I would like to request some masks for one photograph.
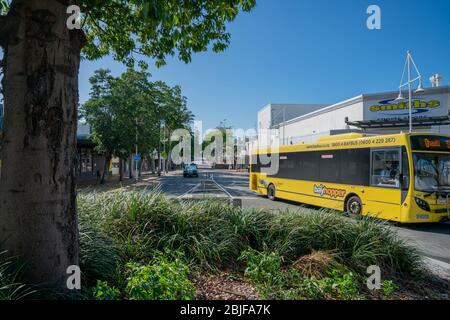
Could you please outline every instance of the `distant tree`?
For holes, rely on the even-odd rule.
[[[187,99],[183,95],[179,86],[172,88],[160,80],[154,83],[149,80],[149,74],[142,71],[136,71],[130,68],[119,77],[115,78],[111,76],[109,70],[100,69],[96,71],[94,75],[90,80],[92,86],[91,97],[82,107],[82,112],[92,131],[90,137],[96,145],[97,151],[105,155],[105,163],[101,183],[104,183],[109,163],[113,156],[119,157],[122,161],[134,153],[137,145],[139,153],[147,157],[162,143],[161,128],[169,136],[175,130],[181,128],[187,128],[193,117],[192,113],[187,109]],[[169,156],[172,147],[169,142],[165,156]]]
[[[104,183],[110,161],[114,155],[124,160],[131,154],[136,143],[140,146],[141,150],[146,148],[145,139],[136,140],[140,137],[151,136],[155,134],[158,115],[154,97],[155,93],[147,73],[129,69],[118,78],[111,77],[109,70],[100,69],[95,72],[94,76],[89,79],[92,86],[91,97],[82,107],[82,113],[92,130],[90,137],[96,145],[97,151],[105,155],[105,161],[101,183]]]
[[[122,137],[121,153],[115,155],[124,160],[135,152],[136,144],[140,153],[144,156],[150,153],[156,147],[159,127],[158,122],[161,116],[160,109],[160,93],[156,85],[149,80],[149,74],[142,71],[138,72],[130,68],[125,72],[116,80],[113,92],[115,99],[120,105],[122,126],[124,130]],[[131,156],[130,159],[130,170],[131,168]]]
[[[226,158],[228,154],[229,157],[234,151],[229,149],[229,143],[232,143],[232,127],[226,125],[226,120],[222,120],[216,128],[206,133],[203,139],[202,145],[202,149],[207,157],[211,157],[214,159],[214,163],[223,163],[225,159],[228,163],[231,159]]]
[[[174,86],[176,87],[165,89],[165,101],[166,105],[162,116],[164,124],[163,128],[167,142],[167,162],[166,171],[171,167],[171,163],[172,157],[171,155],[173,147],[175,146],[177,142],[170,142],[170,138],[173,132],[178,129],[182,129],[191,130],[190,125],[194,118],[193,114],[188,110],[187,105],[187,98],[182,95],[181,86]]]

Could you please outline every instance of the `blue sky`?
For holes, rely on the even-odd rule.
[[[426,80],[424,85],[429,86],[428,76],[438,72],[444,74],[444,84],[449,84],[450,77],[450,0],[374,0],[370,1],[358,0],[259,0],[256,8],[250,13],[240,15],[229,27],[232,37],[230,46],[224,53],[216,54],[211,52],[195,54],[190,65],[169,57],[167,65],[160,69],[155,68],[150,61],[153,80],[163,80],[172,85],[180,84],[188,100],[188,105],[198,120],[203,120],[205,129],[217,126],[224,118],[233,128],[255,128],[257,111],[270,102],[287,103],[335,103],[363,93],[397,90],[407,50],[410,49],[419,68]],[[89,78],[95,69],[101,67],[110,68],[115,75],[119,75],[125,68],[108,57],[98,61],[82,61],[80,73],[80,101],[84,103],[89,97]],[[372,4],[380,5],[382,12],[382,30],[368,30],[366,26],[366,8]]]

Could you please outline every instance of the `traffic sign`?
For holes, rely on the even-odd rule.
[[[139,154],[135,154],[134,157],[135,162],[136,161],[140,161],[141,159],[141,155]]]

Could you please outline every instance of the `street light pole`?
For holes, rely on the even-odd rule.
[[[167,168],[168,156],[166,152],[166,127],[164,124],[163,133],[163,146],[164,154],[166,157],[166,159],[164,161],[164,174],[167,174]]]
[[[157,173],[159,177],[161,174],[161,126],[162,124],[160,119],[159,123],[159,127],[158,142],[158,171]]]
[[[135,181],[138,182],[138,163],[137,159],[138,151],[138,120],[136,116],[136,138],[135,151],[136,149],[135,158]]]
[[[412,133],[412,100],[411,81],[411,64],[410,60],[411,58],[410,51],[408,51],[407,54],[408,72],[408,85],[409,103],[409,133]]]
[[[418,87],[415,91],[415,93],[420,93],[425,91],[422,86],[422,76],[415,63],[409,50],[407,52],[407,59],[405,63],[402,76],[399,87],[399,95],[396,101],[405,100],[403,97],[402,90],[403,87],[408,86],[408,92],[409,114],[409,133],[412,133],[413,129],[412,108],[413,108],[412,101],[412,85],[415,81],[419,81]],[[418,76],[411,80],[411,63],[413,66]],[[403,81],[405,75],[406,67],[407,69],[408,76],[408,81],[404,84]]]
[[[285,113],[286,109],[286,106],[283,106],[283,141],[282,145],[285,145],[285,134],[286,126],[285,121],[286,123],[286,117]]]

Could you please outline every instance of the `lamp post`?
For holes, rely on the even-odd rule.
[[[158,162],[157,175],[160,176],[161,174],[161,124],[162,126],[161,121],[160,119],[159,123],[158,132],[158,146],[157,150],[158,156]]]
[[[403,71],[403,72],[399,87],[399,95],[396,101],[405,100],[402,93],[402,88],[408,86],[408,91],[409,113],[409,131],[411,134],[413,129],[412,112],[412,84],[417,81],[419,81],[419,85],[415,91],[415,93],[420,93],[425,91],[422,85],[422,76],[415,63],[409,50],[407,52],[407,56]],[[411,64],[415,69],[418,76],[411,80]],[[408,78],[407,82],[403,82],[406,70],[408,74]]]
[[[136,133],[135,131],[136,136],[135,153],[135,160],[134,158],[135,164],[135,180],[137,184],[139,178],[138,169],[138,159],[137,161],[138,153],[138,121],[137,116],[135,120],[136,124]]]

